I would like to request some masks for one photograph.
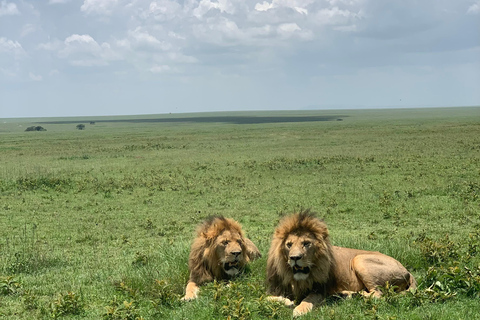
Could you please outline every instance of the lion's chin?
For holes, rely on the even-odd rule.
[[[292,266],[293,276],[294,279],[298,281],[302,280],[306,280],[308,277],[310,272],[310,268],[308,267],[302,267],[297,265],[293,265],[295,266]]]
[[[293,276],[294,279],[298,281],[302,281],[307,279],[309,275],[310,274],[300,273],[295,273]]]

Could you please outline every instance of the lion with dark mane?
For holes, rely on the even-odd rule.
[[[208,281],[229,279],[237,275],[243,270],[247,263],[261,256],[260,252],[253,242],[244,236],[242,229],[240,224],[234,220],[220,216],[213,216],[204,221],[197,229],[197,235],[192,244],[189,259],[189,267],[190,275],[185,294],[185,296],[181,299],[185,301],[197,299],[200,285]]]
[[[391,257],[378,252],[368,251],[332,246],[329,240],[329,233],[325,223],[308,210],[284,217],[275,230],[267,261],[267,284],[270,301],[278,301],[294,308],[295,302],[300,302],[294,309],[293,315],[298,316],[310,312],[315,305],[320,303],[329,295],[351,296],[354,292],[369,296],[380,297],[382,293],[379,287],[383,287],[388,284],[400,291],[416,288],[416,283],[414,278],[401,263]]]

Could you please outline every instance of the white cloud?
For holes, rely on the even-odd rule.
[[[17,76],[17,73],[11,70],[12,69],[2,68],[0,66],[0,75],[2,75],[9,78],[12,78]]]
[[[129,40],[127,39],[122,39],[120,40],[116,40],[115,43],[116,47],[120,48],[121,49],[127,50],[131,50],[131,44]]]
[[[204,23],[198,25],[193,28],[193,34],[197,40],[207,43],[219,45],[230,45],[235,44],[237,40],[245,39],[245,34],[240,30],[235,22],[228,19],[224,17],[208,18]]]
[[[35,32],[36,31],[36,27],[32,24],[27,24],[22,27],[20,35],[22,37],[24,37],[30,34]]]
[[[21,44],[17,41],[10,40],[4,37],[0,37],[0,53],[6,53],[11,55],[15,58],[17,59],[26,56],[26,53]]]
[[[198,7],[193,10],[193,15],[199,19],[201,19],[208,11],[212,9],[216,9],[220,11],[221,13],[234,14],[235,12],[235,4],[230,0],[220,0],[217,2],[213,2],[209,0],[201,0],[198,6]]]
[[[110,61],[119,60],[123,58],[111,48],[111,45],[105,42],[100,45],[89,35],[85,35],[73,34],[65,39],[63,48],[58,53],[60,57],[68,60],[73,66],[104,66],[108,65]]]
[[[43,79],[44,78],[40,75],[37,75],[31,72],[29,74],[29,78],[33,81],[42,81]]]
[[[37,47],[39,49],[49,51],[56,51],[60,50],[63,46],[63,42],[57,39],[44,43],[40,43]]]
[[[255,6],[255,10],[260,11],[266,11],[277,8],[289,8],[294,10],[300,13],[307,15],[309,11],[305,8],[315,1],[309,0],[272,0],[271,4],[270,2],[265,1],[261,3],[257,3]]]
[[[165,41],[160,40],[146,31],[139,27],[135,29],[128,32],[129,38],[128,40],[123,40],[128,42],[130,44],[127,46],[133,45],[136,49],[158,50],[162,50],[166,51],[172,48],[171,44]]]
[[[62,4],[72,1],[70,0],[49,0],[49,4]]]
[[[117,4],[118,4],[119,0],[84,0],[84,2],[82,6],[81,7],[81,11],[85,12],[88,14],[97,14],[110,15]]]
[[[344,32],[354,32],[358,31],[358,29],[357,25],[353,24],[354,25],[337,26],[333,27],[333,30]]]
[[[266,1],[262,2],[264,3],[257,3],[255,6],[255,10],[260,11],[267,11],[274,8],[274,3],[269,3]]]
[[[150,72],[155,73],[168,73],[173,71],[171,67],[167,65],[155,65],[149,69]]]
[[[19,42],[8,39],[4,37],[0,37],[0,81],[2,76],[11,79],[19,79],[20,75],[24,73],[22,67],[26,65],[27,58],[28,56],[22,46]]]
[[[20,14],[20,13],[15,3],[7,2],[6,0],[2,0],[0,4],[0,17],[3,16],[12,15],[16,15]]]
[[[297,38],[301,40],[312,40],[314,36],[312,32],[309,30],[303,30],[295,23],[283,23],[285,24],[280,24],[277,28],[277,32],[281,39],[286,39]]]
[[[182,15],[182,8],[180,4],[174,1],[164,0],[159,1],[153,1],[149,4],[148,8],[143,15],[146,16],[151,16],[157,21],[169,21],[178,17]]]
[[[254,50],[266,47],[281,45],[285,39],[295,38],[302,40],[309,40],[313,38],[313,33],[307,29],[303,30],[297,23],[291,22],[271,24],[267,24],[260,26],[243,26],[241,29],[236,22],[225,17],[215,17],[206,19],[204,23],[197,25],[194,29],[193,33],[196,39],[202,43],[225,47],[239,46],[250,47],[248,50]]]
[[[315,19],[316,23],[320,24],[329,25],[334,25],[345,24],[353,20],[361,17],[361,13],[355,13],[348,10],[342,10],[337,7],[327,8],[319,10],[315,15]]]
[[[184,63],[189,64],[196,63],[199,61],[194,57],[185,55],[179,52],[169,52],[166,56],[170,61],[178,63]]]
[[[82,35],[74,34],[66,38],[64,42],[67,47],[74,46],[83,47],[87,46],[95,49],[99,47],[97,42],[89,35]]]
[[[185,40],[186,40],[186,37],[182,35],[176,33],[172,31],[169,31],[168,34],[169,37],[174,39]]]
[[[480,1],[477,1],[477,2],[473,4],[470,6],[469,7],[467,11],[468,14],[479,14],[480,12]]]
[[[288,35],[294,33],[295,31],[299,31],[302,29],[295,23],[287,23],[279,25],[278,29],[281,34]]]
[[[305,15],[308,15],[308,10],[304,8],[296,7],[293,8],[296,10],[296,11]]]
[[[181,68],[177,67],[185,64],[191,64],[199,61],[194,57],[186,55],[182,52],[182,47],[176,45],[170,41],[179,41],[183,43],[185,40],[174,33],[167,32],[161,29],[154,29],[150,30],[146,27],[139,27],[128,31],[126,37],[121,39],[116,40],[112,43],[116,52],[123,57],[126,62],[132,65],[138,70],[142,72],[148,71],[152,73],[180,73]]]

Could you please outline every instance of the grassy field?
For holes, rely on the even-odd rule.
[[[176,115],[48,119],[0,119],[0,319],[268,319],[291,319],[292,309],[265,301],[265,276],[266,256],[273,230],[281,216],[302,208],[311,208],[329,224],[332,244],[378,251],[393,256],[408,268],[418,280],[419,289],[413,293],[398,295],[388,291],[382,299],[355,298],[348,300],[331,299],[302,319],[480,319],[480,107],[427,109],[225,113]],[[263,254],[242,276],[229,283],[212,283],[202,287],[200,300],[189,303],[179,302],[188,278],[187,259],[195,228],[206,216],[218,214],[237,219]],[[43,126],[47,131],[24,132],[29,126]],[[77,130],[77,124],[85,124],[85,130]]]

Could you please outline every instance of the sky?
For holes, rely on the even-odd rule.
[[[85,116],[149,114],[218,111],[409,107],[460,106],[480,105],[480,0],[108,0],[0,0],[0,118],[25,117]]]

